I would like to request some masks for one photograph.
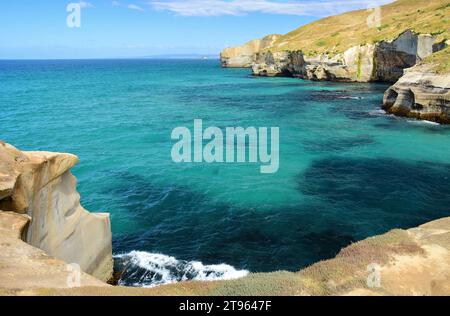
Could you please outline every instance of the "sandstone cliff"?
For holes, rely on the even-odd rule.
[[[64,261],[53,258],[43,251],[24,242],[30,219],[29,216],[12,212],[6,212],[0,211],[0,289],[7,294],[11,291],[18,289],[23,289],[25,295],[29,290],[44,288],[68,288],[74,286],[108,287],[108,285],[101,281],[83,272],[79,273]]]
[[[407,70],[403,77],[386,91],[383,102],[383,107],[387,112],[402,116],[432,121],[445,124],[450,124],[450,75],[446,73],[441,74],[435,71],[431,64],[421,64]]]
[[[29,244],[42,250],[49,255],[69,263],[75,263],[80,265],[82,270],[104,281],[108,280],[112,274],[112,255],[111,228],[108,214],[92,214],[86,211],[80,204],[80,197],[76,189],[76,180],[69,170],[79,161],[77,157],[69,154],[42,152],[22,152],[10,145],[0,142],[0,210],[29,215],[30,223],[25,232],[24,240]]]
[[[395,39],[374,44],[367,44],[354,46],[343,52],[333,56],[326,54],[309,56],[300,51],[290,52],[284,51],[278,52],[264,51],[257,54],[252,67],[254,75],[265,76],[292,76],[304,79],[315,80],[362,82],[370,82],[374,81],[393,82],[397,81],[403,74],[404,69],[412,67],[418,62],[445,47],[445,43],[438,41],[438,37],[424,34],[417,34],[409,29]]]
[[[276,39],[282,35],[269,35],[261,39],[253,40],[243,45],[236,47],[228,48],[222,51],[220,55],[221,63],[223,67],[236,68],[250,68],[255,60],[256,53],[261,51],[272,46]]]
[[[257,76],[288,76],[311,80],[317,80],[353,82],[389,82],[394,83],[401,78],[400,82],[389,90],[384,105],[391,113],[432,120],[442,123],[448,123],[450,119],[447,109],[450,105],[444,89],[442,78],[450,77],[450,71],[448,64],[450,53],[448,49],[450,5],[447,0],[425,1],[400,0],[377,9],[356,11],[323,19],[307,25],[275,39],[269,47],[258,49],[252,58],[247,57],[247,61],[253,58],[252,73]],[[416,67],[403,78],[405,70],[419,64],[430,64],[433,55],[440,55],[438,62],[445,65],[439,75],[435,77],[429,67]],[[400,93],[401,87],[407,90],[412,86],[421,103],[399,106],[406,93]],[[427,80],[418,80],[418,74],[423,70]],[[398,100],[397,107],[391,105],[393,99]],[[235,59],[239,59],[239,50],[235,50]],[[406,108],[416,106],[412,111]],[[400,94],[399,100],[395,93]],[[427,108],[421,111],[420,107]]]

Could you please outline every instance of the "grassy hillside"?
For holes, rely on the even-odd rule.
[[[319,53],[337,54],[343,52],[353,46],[360,44],[375,43],[380,41],[393,39],[408,29],[421,33],[437,35],[439,40],[449,39],[450,27],[450,0],[400,0],[381,7],[381,26],[369,28],[367,21],[371,12],[364,10],[355,11],[323,19],[297,29],[279,38],[270,51],[292,51],[301,50],[310,56]]]
[[[450,73],[450,46],[448,46],[448,47],[424,59],[421,63],[422,64],[427,64],[432,65],[432,69],[436,72],[441,74],[446,73]]]

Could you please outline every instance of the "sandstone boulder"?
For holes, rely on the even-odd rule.
[[[89,286],[94,287],[108,287],[108,285],[93,277],[76,269],[63,261],[50,256],[43,251],[26,243],[21,239],[26,231],[30,220],[29,216],[12,212],[6,212],[0,211],[0,287],[1,291],[8,291],[19,290],[32,291],[33,289],[48,288],[58,289]],[[25,292],[24,295],[32,293]]]
[[[69,170],[79,161],[76,156],[68,154],[44,152],[22,152],[10,145],[0,142],[0,209],[6,211],[27,214],[31,219],[25,239],[29,244],[42,250],[50,256],[63,260],[68,263],[75,263],[80,265],[83,271],[105,281],[111,277],[113,264],[112,259],[111,225],[108,214],[93,214],[86,211],[80,204],[80,197],[76,189],[76,180]]]
[[[450,123],[450,76],[446,73],[439,74],[432,70],[429,65],[418,65],[406,71],[405,75],[395,84],[386,91],[383,102],[383,109],[390,113],[408,117],[448,124]]]

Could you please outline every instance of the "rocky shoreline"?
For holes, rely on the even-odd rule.
[[[308,80],[354,82],[395,82],[403,76],[403,70],[412,67],[422,60],[446,47],[446,42],[439,42],[436,36],[425,34],[416,34],[411,30],[407,30],[397,38],[391,41],[384,41],[374,44],[356,45],[342,53],[332,56],[326,54],[314,55],[307,55],[300,51],[282,51],[273,53],[269,50],[256,52],[252,68],[253,76],[290,76]],[[222,56],[227,55],[222,52]]]
[[[424,34],[416,34],[408,29],[399,37],[393,41],[374,44],[355,46],[341,54],[331,57],[326,55],[308,56],[301,51],[291,52],[282,52],[260,51],[254,53],[251,66],[253,75],[273,77],[282,76],[318,81],[357,82],[383,82],[396,83],[387,90],[383,103],[383,109],[392,114],[437,122],[443,124],[450,124],[450,73],[444,73],[440,74],[433,71],[433,65],[419,64],[422,60],[447,47],[445,42],[438,42],[436,37]],[[225,50],[221,56],[223,67],[228,67],[227,54]],[[241,66],[246,69],[248,63]],[[235,48],[235,54],[240,48]],[[250,58],[246,55],[247,62]]]
[[[272,41],[264,41],[265,45],[249,45],[253,42],[221,51],[221,62],[223,67],[238,66],[251,68],[254,76],[275,77],[279,76],[300,78],[305,80],[347,82],[383,82],[395,84],[386,91],[383,108],[392,114],[433,121],[444,124],[450,123],[450,72],[448,64],[450,57],[448,34],[448,25],[445,30],[439,28],[443,22],[436,23],[433,18],[448,11],[448,5],[429,9],[426,19],[437,25],[434,33],[425,33],[415,30],[421,27],[413,27],[395,31],[395,35],[380,35],[376,33],[372,36],[378,40],[365,39],[362,31],[357,37],[351,27],[357,27],[355,20],[359,21],[361,29],[369,33],[374,31],[365,24],[365,11],[357,11],[315,22],[283,36],[272,36]],[[426,6],[426,2],[413,8],[407,7],[406,1],[398,1],[381,9],[394,12],[387,15],[386,20],[398,21],[402,9],[415,10],[410,12],[404,12],[404,17],[426,11],[418,9],[421,5]],[[347,41],[355,37],[353,46],[346,42],[347,48],[338,52],[339,43],[332,44],[338,36]],[[320,38],[321,31],[325,25],[337,28],[335,33]],[[381,33],[383,27],[388,28],[392,26],[382,25],[377,32]],[[315,51],[311,46],[319,47],[321,52]],[[245,63],[235,62],[245,58]]]
[[[449,74],[440,74],[436,73],[427,65],[418,65],[406,70],[404,75],[392,86],[385,92],[383,103],[383,109],[388,112],[399,116],[403,116],[423,120],[432,121],[443,124],[450,124],[450,78]]]
[[[70,169],[78,161],[76,157],[69,154],[42,152],[23,152],[6,143],[0,143],[0,295],[193,295],[411,295],[450,295],[450,218],[445,218],[408,230],[397,230],[353,244],[343,250],[333,259],[317,263],[299,272],[280,272],[253,274],[237,280],[206,282],[185,282],[148,289],[111,286],[106,283],[112,273],[111,231],[108,214],[89,214],[79,204],[79,197],[75,187],[75,179],[70,173]],[[73,264],[78,264],[82,271],[74,277]]]

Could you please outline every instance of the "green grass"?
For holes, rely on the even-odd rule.
[[[355,289],[368,289],[366,282],[368,274],[367,269],[369,264],[376,263],[382,266],[387,264],[395,255],[425,256],[424,249],[420,247],[407,231],[401,230],[394,230],[384,235],[377,236],[351,245],[343,250],[333,259],[320,262],[298,272],[290,272],[282,271],[270,273],[254,273],[244,278],[228,281],[202,282],[186,282],[157,287],[152,289],[117,287],[66,289],[65,290],[55,289],[37,290],[34,294],[41,295],[129,295],[184,296],[284,296],[307,295],[337,295],[347,293]],[[380,288],[372,291],[383,295],[385,289]]]
[[[436,35],[439,41],[449,39],[449,26],[450,6],[448,0],[400,0],[393,3],[383,6],[381,10],[381,27],[369,27],[367,22],[368,16],[372,13],[365,10],[353,11],[341,15],[325,18],[297,29],[279,38],[271,49],[273,51],[303,51],[307,56],[313,53],[327,53],[334,54],[341,53],[354,46],[394,39],[405,31],[409,29],[419,33]]]
[[[450,47],[447,47],[441,51],[434,54],[424,59],[420,64],[425,64],[430,65],[431,69],[437,73],[440,74],[450,73]]]

